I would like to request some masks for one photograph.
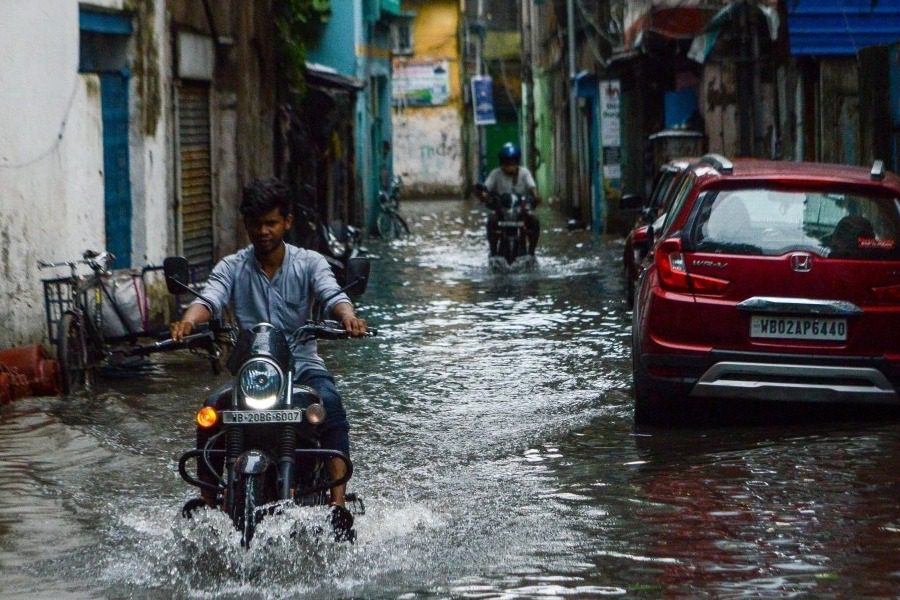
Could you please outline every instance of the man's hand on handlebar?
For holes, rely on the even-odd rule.
[[[346,302],[342,302],[335,306],[333,310],[334,317],[340,322],[343,327],[351,337],[360,337],[365,335],[367,331],[367,326],[366,321],[357,316],[351,304]]]
[[[170,334],[172,339],[176,342],[181,342],[187,336],[191,334],[194,328],[194,324],[192,321],[184,320],[172,322],[170,325]]]
[[[351,337],[361,337],[365,335],[368,330],[367,324],[365,320],[355,316],[346,316],[341,319],[341,324]]]
[[[179,342],[183,341],[184,337],[190,335],[195,328],[200,324],[207,322],[211,316],[205,305],[195,303],[190,305],[183,315],[181,320],[170,323],[170,333],[171,337],[175,342]]]

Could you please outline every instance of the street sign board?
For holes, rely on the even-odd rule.
[[[492,81],[490,76],[474,76],[471,81],[474,116],[475,125],[492,125],[496,123],[496,118],[494,108],[492,85]]]

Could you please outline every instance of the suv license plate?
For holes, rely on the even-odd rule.
[[[504,227],[524,227],[524,221],[499,221],[497,226]]]
[[[847,319],[839,318],[832,319],[824,318],[752,316],[750,334],[750,338],[764,338],[806,340],[843,341],[847,340]]]
[[[222,411],[222,423],[232,425],[247,425],[277,423],[299,423],[303,422],[303,410],[270,410],[268,411]]]

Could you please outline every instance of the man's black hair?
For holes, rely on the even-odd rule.
[[[255,179],[244,186],[242,193],[242,199],[239,210],[243,217],[259,218],[273,209],[277,208],[282,216],[286,217],[291,213],[290,192],[287,186],[276,177]]]

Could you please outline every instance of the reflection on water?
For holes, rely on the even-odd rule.
[[[107,380],[96,398],[26,400],[0,411],[0,563],[4,597],[185,597],[214,598],[455,597],[466,598],[731,596],[892,597],[899,588],[900,512],[896,479],[899,438],[895,423],[635,432],[631,422],[630,317],[621,300],[621,240],[595,240],[586,231],[567,232],[550,212],[543,213],[544,232],[535,268],[499,273],[488,267],[479,209],[468,202],[404,203],[414,233],[410,240],[369,244],[378,256],[360,312],[381,331],[375,339],[322,342],[322,352],[338,379],[351,420],[355,475],[350,487],[366,499],[367,514],[357,519],[358,543],[339,546],[319,536],[324,510],[294,508],[264,524],[251,551],[243,551],[225,515],[206,511],[190,522],[179,518],[180,505],[194,493],[177,475],[175,458],[193,442],[192,415],[200,399],[217,383],[197,357],[168,355],[156,358],[157,370],[141,378]]]

